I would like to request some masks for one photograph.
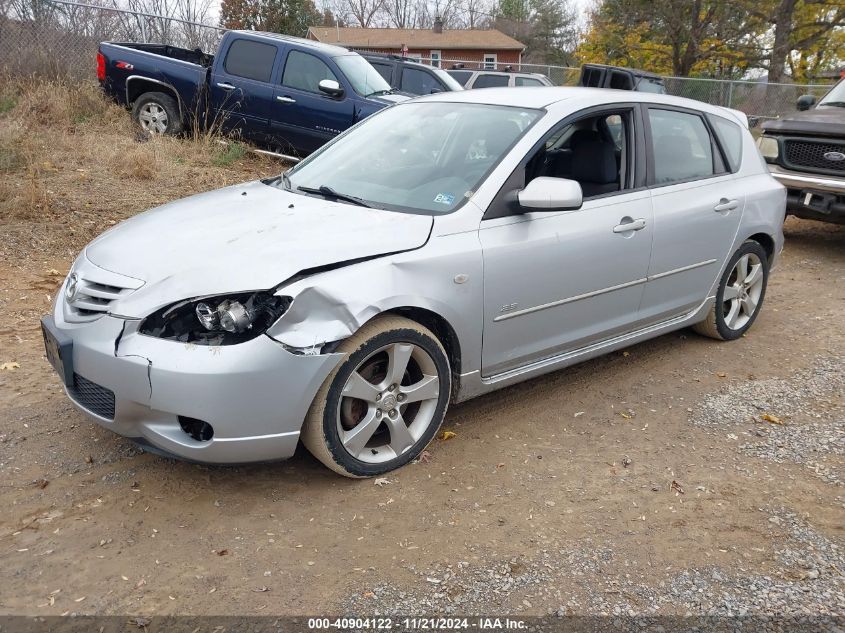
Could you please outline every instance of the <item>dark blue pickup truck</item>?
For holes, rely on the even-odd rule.
[[[145,130],[155,133],[176,134],[191,126],[218,127],[228,133],[235,133],[284,154],[304,155],[311,152],[364,117],[408,97],[394,92],[377,71],[361,56],[344,48],[276,34],[247,31],[229,31],[224,34],[217,55],[159,44],[103,42],[97,56],[97,74],[103,90],[119,103],[131,109],[134,118]]]

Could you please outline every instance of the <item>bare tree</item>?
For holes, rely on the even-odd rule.
[[[349,16],[348,22],[352,22],[363,28],[369,28],[377,25],[385,7],[385,0],[340,0],[338,4],[340,14]]]
[[[414,0],[385,0],[384,8],[391,25],[397,28],[417,28],[419,17],[418,10],[418,3]]]

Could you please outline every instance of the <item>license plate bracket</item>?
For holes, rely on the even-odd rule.
[[[47,359],[67,387],[73,387],[74,383],[73,360],[73,343],[72,339],[57,329],[52,316],[46,316],[41,319],[42,332]]]

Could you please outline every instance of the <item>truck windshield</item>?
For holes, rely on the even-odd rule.
[[[543,114],[542,110],[483,104],[447,102],[411,102],[384,109],[368,118],[296,166],[273,184],[299,194],[322,196],[329,200],[396,211],[432,215],[448,214],[461,206],[533,123]]]
[[[818,104],[818,106],[824,106],[845,107],[845,80],[842,80],[837,84],[822,98]]]
[[[368,96],[381,93],[387,93],[391,91],[391,87],[371,64],[359,55],[353,54],[338,56],[333,59],[350,82],[357,93],[363,96]]]

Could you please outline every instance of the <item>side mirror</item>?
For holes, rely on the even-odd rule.
[[[816,97],[812,95],[803,95],[798,98],[797,103],[797,109],[800,111],[805,111],[810,109],[816,102]]]
[[[329,79],[323,79],[318,84],[319,90],[325,94],[334,98],[339,98],[343,96],[344,90],[337,81]]]
[[[526,187],[517,193],[517,201],[524,210],[541,212],[548,211],[573,210],[582,207],[583,195],[580,184],[576,181],[567,179],[548,177],[539,177],[530,181]]]

